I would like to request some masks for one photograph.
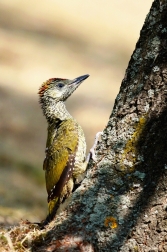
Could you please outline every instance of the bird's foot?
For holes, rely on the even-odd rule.
[[[99,137],[104,133],[102,132],[98,132],[95,137],[95,141],[94,144],[90,150],[88,156],[87,157],[87,161],[86,159],[87,163],[88,163],[91,157],[95,163],[96,162],[97,162],[95,151],[95,149],[99,140]]]

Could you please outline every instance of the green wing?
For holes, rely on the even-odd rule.
[[[54,196],[53,194],[53,189],[56,197],[58,196],[55,190],[55,186],[57,191],[59,191],[67,182],[70,177],[69,175],[68,177],[68,171],[72,172],[71,171],[73,167],[70,164],[74,166],[75,153],[76,153],[78,142],[78,136],[77,125],[75,121],[71,120],[68,120],[61,122],[57,130],[53,129],[53,128],[48,131],[47,148],[46,159],[45,157],[44,164],[45,176],[46,182],[46,186],[48,194],[48,201],[53,200]],[[66,175],[66,179],[63,179],[64,174]],[[51,195],[52,197],[49,196]]]

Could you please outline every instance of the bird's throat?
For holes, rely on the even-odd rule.
[[[56,103],[54,101],[50,101],[46,104],[43,104],[42,106],[44,114],[49,124],[52,123],[56,122],[58,120],[64,121],[65,120],[71,119],[72,117],[69,112],[68,112],[64,103],[65,102],[60,101]]]

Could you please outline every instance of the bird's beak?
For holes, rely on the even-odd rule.
[[[90,76],[87,74],[76,78],[71,81],[70,85],[76,85],[74,84],[78,85],[76,84],[81,84],[81,82],[82,82]]]
[[[87,74],[82,76],[81,76],[69,81],[67,90],[65,94],[64,93],[63,101],[64,101],[76,90],[83,81],[89,77],[89,75]]]

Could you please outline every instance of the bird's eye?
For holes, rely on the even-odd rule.
[[[64,87],[64,84],[63,83],[59,83],[58,82],[57,87],[60,88]]]

